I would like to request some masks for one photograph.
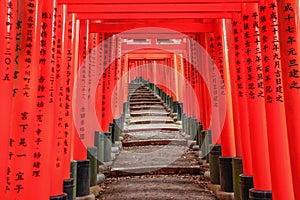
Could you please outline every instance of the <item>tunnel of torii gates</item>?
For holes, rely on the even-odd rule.
[[[107,132],[111,122],[123,114],[123,106],[128,102],[128,83],[140,77],[154,84],[175,101],[183,103],[183,111],[187,117],[197,119],[202,125],[204,130],[212,130],[212,144],[222,144],[222,157],[240,157],[243,161],[243,175],[253,177],[254,187],[253,192],[272,193],[274,199],[300,200],[300,92],[299,53],[300,47],[299,0],[223,0],[142,0],[138,1],[130,0],[43,0],[1,0],[0,24],[0,64],[0,89],[1,93],[0,104],[0,195],[1,199],[45,199],[63,193],[63,180],[70,178],[70,161],[75,160],[87,160],[86,148],[93,145],[94,131]]]

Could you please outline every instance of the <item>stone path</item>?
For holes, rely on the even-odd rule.
[[[180,123],[175,123],[170,116],[170,110],[165,106],[161,100],[145,87],[137,84],[132,84],[129,89],[130,101],[130,118],[128,124],[123,128],[126,134],[123,141],[123,148],[111,167],[110,176],[101,187],[105,189],[101,193],[100,199],[191,199],[216,200],[215,196],[207,189],[207,182],[203,177],[204,169],[200,164],[198,151],[193,151],[190,147],[190,142],[181,133],[181,127]]]

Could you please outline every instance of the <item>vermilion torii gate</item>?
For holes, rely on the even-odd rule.
[[[63,179],[69,179],[70,164],[72,160],[87,160],[85,140],[89,146],[93,141],[87,135],[100,130],[90,130],[89,117],[86,111],[92,107],[86,100],[82,106],[74,96],[79,86],[86,89],[79,93],[88,97],[92,95],[89,88],[93,87],[93,68],[109,65],[101,79],[98,80],[95,100],[97,116],[102,132],[108,131],[116,113],[121,116],[123,105],[127,100],[127,85],[116,87],[120,79],[129,82],[145,72],[154,80],[160,79],[165,92],[179,102],[183,102],[186,115],[195,118],[202,123],[204,130],[210,129],[212,108],[217,107],[216,102],[217,96],[226,94],[226,116],[220,139],[212,132],[213,143],[222,144],[222,157],[237,157],[243,159],[243,176],[253,178],[253,186],[252,195],[271,194],[275,200],[288,199],[300,199],[300,135],[300,118],[299,51],[300,45],[299,0],[225,0],[172,0],[142,0],[138,2],[131,0],[49,0],[1,0],[0,9],[0,41],[2,45],[0,49],[0,90],[2,94],[0,101],[0,197],[7,199],[46,199],[63,193]],[[217,88],[216,93],[209,93],[208,88],[216,85],[213,74],[206,74],[212,80],[207,83],[193,65],[184,58],[189,57],[195,63],[203,63],[198,51],[194,46],[192,40],[198,42],[208,53],[214,61],[226,87]],[[151,33],[128,35],[122,39],[117,35],[122,32],[143,27],[158,27],[170,29],[184,34],[173,35],[160,33],[159,37],[151,37]],[[175,51],[164,51],[157,48],[159,39],[177,39],[182,41],[178,44],[165,44],[164,49],[171,49]],[[177,73],[171,74],[166,70],[154,71],[151,62],[169,66]],[[79,83],[77,77],[83,63],[87,63],[89,67]],[[195,93],[199,106],[200,114],[196,113],[191,100],[191,93]],[[124,79],[135,68],[142,65],[150,65],[141,73],[133,74]],[[190,93],[184,90],[185,86],[179,75],[183,76],[193,89]],[[169,80],[174,80],[175,92],[164,86],[173,84]],[[147,41],[143,44],[130,44],[129,40]],[[113,92],[117,92],[122,98],[113,98]],[[139,50],[133,51],[133,45],[140,45]],[[80,118],[73,118],[74,113],[79,113]],[[100,52],[91,50],[99,46]]]

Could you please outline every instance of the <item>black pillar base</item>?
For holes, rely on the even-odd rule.
[[[272,200],[272,191],[264,191],[260,190],[250,189],[249,192],[249,196],[250,200]]]
[[[253,182],[253,177],[251,176],[249,176],[242,174],[238,177],[240,177],[240,194],[241,200],[249,200],[249,190],[253,188],[254,187]]]
[[[233,192],[233,181],[232,164],[232,157],[221,157],[220,155],[219,160],[220,176],[220,180],[221,190],[225,192]]]
[[[61,194],[63,195],[52,196],[51,195],[50,200],[67,200],[68,198],[67,194]]]

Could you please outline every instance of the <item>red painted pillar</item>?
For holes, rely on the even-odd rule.
[[[228,60],[227,49],[227,42],[226,33],[224,30],[225,26],[224,25],[224,20],[217,20],[215,23],[215,39],[216,57],[215,61],[218,68],[221,76],[224,82],[224,88],[219,86],[219,95],[226,95],[226,105],[227,107],[225,111],[221,110],[225,108],[220,108],[220,112],[226,112],[225,116],[225,120],[221,134],[222,156],[235,156],[234,130],[233,124],[232,107],[231,87],[230,80]],[[220,83],[216,85],[221,85]],[[221,126],[222,128],[222,123]]]
[[[204,79],[202,77],[209,77],[209,74],[208,67],[207,67],[203,70],[205,74],[199,74],[201,75],[201,88],[202,94],[201,94],[203,105],[203,111],[201,112],[203,115],[203,128],[204,130],[208,130],[210,126],[211,110],[211,101],[208,89],[210,83],[205,83]],[[208,38],[207,34],[201,34],[200,38],[200,43],[204,50],[208,53],[209,51]],[[209,61],[205,60],[205,56],[204,56],[201,58],[198,59],[203,59],[202,64],[203,63],[207,66],[209,66],[205,64]]]
[[[49,198],[51,191],[51,175],[48,171],[52,171],[51,167],[53,162],[51,153],[53,149],[54,131],[54,111],[55,111],[53,98],[54,78],[54,73],[52,70],[52,66],[54,66],[52,56],[52,50],[54,47],[54,34],[52,30],[55,28],[53,23],[54,15],[56,15],[54,8],[56,8],[56,1],[50,1],[41,5],[42,9],[42,17],[40,37],[40,48],[39,69],[39,73],[37,77],[38,81],[36,88],[37,90],[37,125],[35,129],[35,135],[34,139],[35,143],[33,148],[37,150],[36,155],[40,154],[43,156],[35,156],[33,168],[36,175],[33,179],[36,184],[36,188],[39,192],[35,194],[36,198],[41,199]],[[59,181],[63,181],[59,179]],[[60,188],[60,192],[62,192]]]
[[[62,163],[63,169],[63,179],[70,179],[70,172],[71,150],[71,136],[73,133],[73,123],[72,106],[71,108],[72,102],[72,96],[74,80],[74,70],[72,46],[72,39],[73,23],[75,23],[75,15],[73,14],[68,15],[67,10],[67,6],[63,4],[62,9],[62,65],[61,69],[62,77],[62,87],[60,92],[63,92],[63,98],[61,102],[62,103],[63,129],[62,127],[63,135],[63,154],[62,159],[63,159]]]
[[[51,172],[51,196],[61,195],[64,192],[62,191],[63,185],[63,131],[63,95],[64,95],[63,91],[62,68],[62,33],[63,25],[62,21],[63,19],[62,6],[57,6],[59,7],[55,8],[57,12],[53,15],[55,21],[53,27],[54,36],[53,41],[51,62],[51,66],[52,74],[51,78],[54,82],[54,84],[51,88],[50,96],[52,96],[52,100],[54,105],[54,113],[53,115],[54,127],[52,135],[53,136],[52,145],[50,170]]]
[[[73,62],[72,60],[73,66],[73,74],[74,82],[76,81],[78,70],[78,66],[79,46],[79,40],[80,24],[80,20],[77,20],[75,14],[72,17],[73,22],[72,23],[72,47],[71,47],[73,58]],[[76,126],[75,128],[76,118],[74,117],[76,113],[76,109],[73,108],[76,107],[76,103],[77,99],[75,98],[76,96],[76,88],[74,83],[73,82],[72,93],[72,107],[73,125],[72,127],[73,133],[71,136],[71,156],[70,154],[71,160],[75,160],[77,156],[76,154],[75,156],[75,147],[77,144],[78,136],[78,132]]]
[[[275,199],[294,199],[292,180],[289,151],[288,146],[288,140],[286,124],[286,118],[284,106],[284,102],[280,56],[278,30],[278,18],[276,0],[268,0],[260,4],[260,22],[262,62],[263,65],[265,101],[267,122],[268,138],[270,161],[272,188],[273,193],[272,196]],[[281,160],[277,158],[284,158],[284,161]],[[280,150],[277,150],[279,146]]]
[[[102,119],[103,111],[104,107],[102,102],[103,102],[103,84],[103,79],[100,75],[102,74],[97,75],[100,76],[100,80],[98,81],[98,85],[96,90],[96,94],[95,99],[96,97],[95,106],[97,107],[95,107],[97,115],[98,122],[101,128],[102,126],[103,117]],[[99,46],[97,52],[98,55],[97,55],[99,59],[97,65],[100,69],[98,71],[102,72],[104,68],[104,35],[103,33],[99,33]],[[102,131],[102,127],[101,130],[99,131]]]
[[[241,134],[240,139],[240,144],[242,149],[238,150],[242,152],[243,164],[243,171],[244,175],[249,176],[253,176],[252,165],[251,147],[250,140],[248,108],[246,92],[246,88],[249,87],[246,85],[247,79],[247,69],[245,69],[244,56],[243,51],[244,53],[243,25],[242,20],[242,14],[235,14],[233,18],[232,27],[232,35],[229,44],[229,52],[233,52],[235,54],[229,57],[233,59],[231,59],[231,77],[233,80],[232,86],[235,87],[235,92],[237,96],[236,105],[237,103],[237,108],[236,108],[239,112],[239,120],[234,122],[239,124]]]
[[[242,157],[242,143],[241,141],[244,134],[242,134],[242,129],[240,119],[241,121],[240,115],[241,111],[239,109],[239,94],[238,92],[239,90],[237,82],[238,82],[237,76],[236,61],[235,57],[237,52],[234,51],[235,45],[238,45],[238,34],[237,23],[236,19],[231,20],[233,21],[228,21],[227,19],[225,24],[228,41],[228,53],[230,77],[231,85],[232,107],[233,113],[235,140],[236,152],[236,156],[238,157]],[[232,25],[234,22],[237,34],[235,34],[236,39],[234,36],[233,27]]]
[[[11,124],[12,128],[11,147],[9,155],[9,159],[11,167],[9,171],[11,184],[8,193],[7,199],[20,199],[24,197],[30,199],[34,198],[35,191],[32,185],[35,176],[39,176],[39,173],[33,168],[35,160],[39,158],[43,164],[42,152],[33,148],[37,120],[36,103],[38,79],[37,80],[39,68],[38,63],[40,50],[39,41],[40,36],[41,12],[38,1],[27,0],[18,2],[18,16],[14,16],[19,20],[17,26],[18,40],[16,48],[17,52],[16,63],[15,67],[14,96],[13,115]]]
[[[11,130],[12,132],[11,125],[10,126],[13,101],[13,91],[14,71],[15,59],[16,35],[17,13],[17,1],[13,0],[6,0],[0,2],[0,27],[2,27],[0,30],[0,42],[3,46],[0,50],[0,90],[3,95],[0,100],[0,124],[0,153],[1,157],[0,164],[0,196],[4,198],[8,190],[13,190],[10,187],[11,178],[10,173],[10,166],[8,166],[10,140]]]
[[[110,112],[110,105],[111,107],[109,94],[110,88],[110,82],[109,82],[111,71],[112,66],[110,56],[111,46],[110,38],[107,39],[105,36],[104,48],[103,46],[104,52],[104,67],[108,67],[103,69],[105,70],[104,71],[102,77],[103,90],[102,91],[102,130],[104,131],[108,131],[110,121],[111,117]]]
[[[279,40],[280,44],[280,52],[282,76],[284,95],[284,101],[286,114],[286,118],[288,137],[289,147],[291,162],[292,174],[294,191],[295,195],[295,199],[300,199],[300,193],[299,189],[300,183],[300,161],[299,157],[300,153],[300,129],[299,125],[300,117],[299,115],[300,107],[299,101],[300,97],[300,75],[299,71],[300,61],[299,55],[300,49],[300,27],[299,22],[300,18],[299,9],[299,0],[284,0],[282,1],[277,1],[278,17]]]
[[[271,190],[270,169],[268,145],[267,134],[266,115],[265,110],[264,97],[263,76],[263,72],[261,60],[261,51],[259,43],[260,39],[259,34],[259,17],[257,8],[257,4],[245,4],[243,8],[243,15],[242,17],[243,21],[245,45],[244,48],[244,57],[245,67],[247,70],[247,94],[249,124],[251,145],[253,167],[254,185],[255,190],[269,191]]]
[[[211,99],[212,107],[219,109],[218,99],[219,91],[218,87],[219,85],[216,81],[216,77],[215,64],[211,64],[213,65],[207,65],[213,67],[213,69],[207,69],[209,76],[212,81],[208,84],[212,84],[211,85],[207,87],[213,88],[210,95],[211,95]],[[214,63],[217,57],[217,54],[215,46],[215,37],[214,33],[207,33],[207,42],[208,54],[210,55],[211,59]],[[219,137],[218,133],[212,132],[212,144],[221,144],[221,137]],[[217,129],[222,130],[221,128],[222,128],[220,124],[219,113],[216,113],[216,118],[213,123],[217,128]],[[210,61],[206,61],[204,62],[208,62]],[[212,122],[209,123],[212,124]]]
[[[88,45],[89,25],[89,21],[87,20],[85,21],[80,21],[79,35],[78,39],[79,41],[78,58],[75,62],[77,67],[76,74],[77,80],[75,91],[76,89],[75,96],[75,104],[72,106],[75,106],[75,116],[76,132],[74,136],[74,153],[73,158],[76,160],[87,160],[87,152],[85,147],[84,142],[87,136],[87,122],[88,124],[87,113],[87,90],[88,80],[87,82],[88,65],[85,60],[88,52]]]

